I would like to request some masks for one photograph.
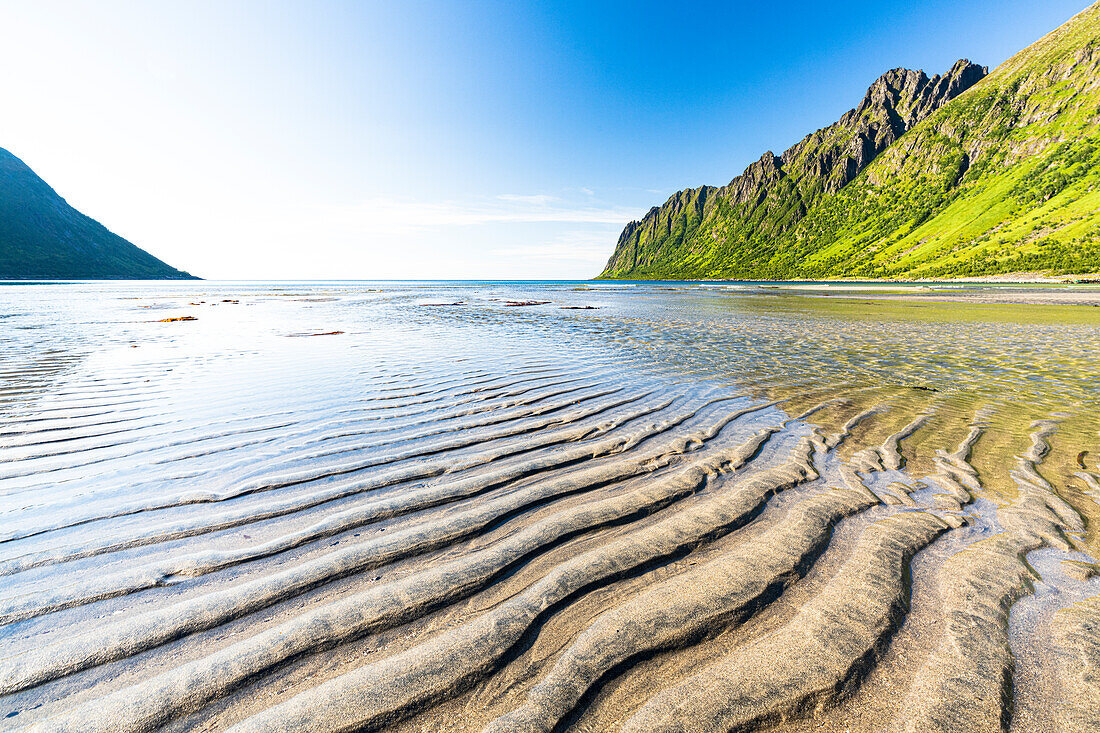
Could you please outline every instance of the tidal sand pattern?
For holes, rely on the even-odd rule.
[[[541,731],[1100,731],[1100,524],[1100,290],[986,287],[936,291],[700,285],[472,284],[252,285],[179,283],[150,285],[12,285],[0,291],[0,729],[46,731],[234,730]]]

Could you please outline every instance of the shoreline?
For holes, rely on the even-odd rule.
[[[672,279],[649,279],[609,278],[599,277],[593,278],[588,282],[687,282],[739,284],[772,283],[797,283],[818,284],[825,283],[848,284],[979,284],[994,284],[1017,285],[1037,284],[1048,285],[1100,285],[1100,273],[1087,273],[1055,276],[1036,273],[1007,273],[1001,274],[959,278],[936,279],[926,278],[907,279],[901,278],[863,278],[835,279],[829,278],[753,279],[694,278]]]

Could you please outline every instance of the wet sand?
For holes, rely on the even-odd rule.
[[[198,283],[166,286],[54,286],[0,290],[5,305],[0,360],[0,729],[107,731],[186,730],[605,731],[1092,731],[1100,729],[1100,449],[1100,312],[1089,306],[1043,305],[1063,298],[1059,289],[1035,290],[1006,308],[971,290],[949,304],[918,293],[727,292],[689,283],[612,288],[560,285],[243,285]]]
[[[703,288],[722,289],[762,295],[797,296],[849,300],[894,301],[916,303],[954,303],[968,305],[1002,305],[1025,306],[1054,305],[1100,307],[1100,283],[1073,285],[989,281],[980,283],[943,281],[923,283],[861,282],[837,283],[794,282],[790,283],[715,283],[699,284]]]

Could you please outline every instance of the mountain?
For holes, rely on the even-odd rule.
[[[704,187],[682,191],[625,228],[601,278],[703,278],[762,279],[869,277],[887,278],[960,277],[1022,272],[1080,273],[1100,271],[1100,21],[1099,2],[986,75],[985,69],[960,60],[948,73],[928,79],[923,72],[894,69],[876,80],[858,106],[831,126],[811,134],[778,157],[769,152],[724,188]]]
[[[185,272],[175,269],[110,231],[94,220],[75,210],[47,184],[19,159],[0,147],[0,280],[9,279],[197,279]]]

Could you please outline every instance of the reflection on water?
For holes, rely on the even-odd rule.
[[[310,363],[311,374],[327,371],[338,382],[346,358],[368,372],[373,358],[398,363],[495,355],[504,361],[536,356],[662,374],[679,380],[713,379],[762,397],[791,399],[796,409],[826,393],[903,407],[897,414],[928,411],[928,426],[908,440],[918,469],[931,472],[933,450],[958,442],[976,421],[988,427],[974,461],[990,489],[1011,497],[1015,490],[1003,467],[1021,450],[1032,421],[1056,419],[1061,433],[1047,462],[1071,495],[1082,501],[1090,488],[1073,474],[1093,470],[1100,450],[1100,309],[1089,305],[1033,305],[1048,295],[1081,303],[1100,302],[1096,288],[999,287],[799,286],[656,283],[200,283],[10,285],[0,290],[0,410],[18,409],[23,400],[46,395],[71,372],[81,379],[105,378],[115,363],[140,371],[141,364],[173,360],[175,387],[188,392],[197,405],[218,398],[201,390],[240,390],[252,377],[263,382],[266,359],[278,354],[289,365],[316,357],[329,365]],[[190,372],[221,371],[226,378],[184,386]],[[975,295],[974,302],[938,302],[941,294]],[[1012,304],[980,302],[1021,296],[1025,303]],[[193,315],[197,321],[162,323],[161,319]],[[287,335],[330,334],[297,341]],[[531,301],[550,301],[540,306],[513,305]]]
[[[167,332],[157,319],[192,314],[203,322],[194,326],[215,350],[226,338],[242,346],[261,337],[340,326],[372,342],[400,343],[405,338],[465,343],[464,351],[501,342],[523,343],[536,348],[598,353],[602,358],[625,358],[669,369],[727,379],[743,386],[801,390],[813,388],[908,386],[1038,403],[1050,407],[1097,404],[1100,380],[1100,311],[1088,306],[1045,306],[868,300],[859,296],[829,299],[688,286],[579,287],[575,284],[403,283],[272,285],[199,283],[189,286],[175,283],[137,285],[93,284],[10,286],[0,291],[0,357],[6,363],[50,349],[71,351],[137,342],[174,342],[195,335]],[[522,307],[506,303],[548,299],[547,305]]]

